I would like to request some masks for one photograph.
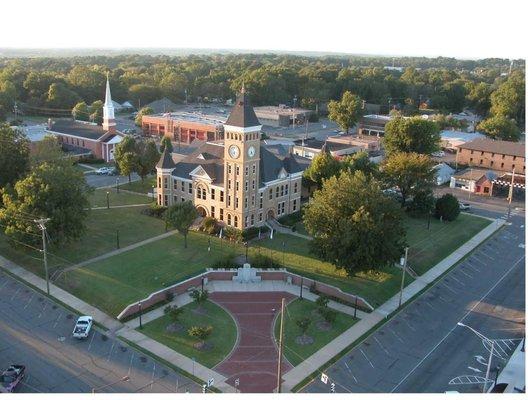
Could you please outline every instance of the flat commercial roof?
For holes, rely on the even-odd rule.
[[[467,142],[459,146],[460,149],[464,149],[488,152],[500,154],[510,155],[520,157],[525,157],[525,143],[506,141],[501,140],[483,139],[476,139],[470,142]]]
[[[167,118],[176,121],[180,121],[191,122],[206,125],[222,125],[227,121],[227,116],[220,115],[214,114],[207,114],[198,112],[178,111],[179,112],[174,112],[158,114],[148,116],[148,117]]]
[[[256,115],[265,118],[272,118],[277,117],[280,115],[288,115],[290,116],[311,113],[311,111],[307,109],[301,108],[294,108],[282,106],[259,106],[254,108]]]

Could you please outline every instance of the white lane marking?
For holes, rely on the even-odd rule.
[[[38,316],[39,320],[41,318],[46,308],[48,303],[46,302],[45,301],[44,306],[41,311],[39,315]]]
[[[62,311],[57,318],[53,326],[53,328],[57,328],[56,327],[62,315]]]
[[[344,363],[346,367],[353,379],[354,379],[355,383],[359,383],[358,382],[356,378],[352,372],[346,361],[344,361]]]
[[[91,338],[88,348],[88,351],[90,351],[93,341],[96,335],[96,332],[94,331]]]
[[[474,266],[469,263],[467,263],[467,265],[468,267],[476,272],[480,272],[480,268],[479,270],[478,268]]]
[[[107,358],[107,362],[109,362],[115,345],[115,340],[114,340],[111,347],[110,351]]]
[[[502,343],[509,349],[507,350],[511,350],[511,349],[507,342],[506,341],[502,341]]]
[[[129,365],[127,376],[129,376],[130,377],[132,365],[135,353],[132,353],[130,360]]]
[[[16,296],[20,291],[22,288],[23,287],[19,287],[11,298],[11,301],[13,301]]]
[[[430,304],[430,303],[426,301],[425,304],[431,308],[432,310],[437,311],[437,309]]]
[[[156,364],[154,362],[153,367],[153,369],[151,377],[151,382],[150,387],[151,391],[153,386],[155,373],[156,368]]]
[[[411,325],[410,324],[406,319],[403,319],[405,323],[408,327],[410,329],[413,331],[416,331],[416,329]]]
[[[419,368],[422,363],[441,345],[458,326],[456,323],[447,333],[409,372],[402,379],[391,391],[391,393],[395,391],[417,368]],[[466,312],[459,322],[461,322],[478,306],[504,279],[526,256],[523,255],[508,269],[482,297],[471,308],[471,309]]]
[[[397,339],[403,343],[404,343],[404,340],[392,330],[390,329],[388,329]]]
[[[374,367],[374,366],[370,360],[361,348],[360,351],[368,362],[373,369]]]
[[[453,289],[449,286],[447,284],[445,281],[440,282],[443,284],[445,288],[446,288],[455,294],[459,293]]]
[[[1,287],[0,285],[0,292],[9,282],[7,279]]]
[[[450,278],[451,278],[455,281],[459,283],[463,286],[467,286],[465,284],[454,276],[454,274],[450,274],[449,277]]]
[[[23,308],[24,310],[27,309],[27,308],[32,301],[34,297],[35,293],[32,293],[32,296],[31,294],[30,298]]]
[[[482,355],[478,355],[476,356],[475,357],[476,361],[482,365],[487,366],[487,361]]]
[[[389,355],[389,352],[387,350],[378,339],[374,336],[374,339],[385,353],[388,355]]]
[[[480,252],[479,254],[484,256],[491,260],[491,261],[495,261],[495,259],[485,252]]]
[[[483,371],[481,371],[477,368],[476,368],[469,366],[468,367],[469,369],[475,372],[477,372],[481,373]]]
[[[461,268],[456,271],[458,271],[470,278],[473,278],[473,276],[465,272],[464,272],[462,268]]]

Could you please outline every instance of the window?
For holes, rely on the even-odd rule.
[[[177,188],[177,181],[178,180],[174,179],[173,184],[174,189],[176,190]]]
[[[168,187],[168,180],[165,176],[163,180],[164,184],[164,188],[167,189]]]
[[[505,155],[503,153],[502,155],[502,159],[505,159]]]
[[[276,187],[276,192],[275,197],[279,197],[279,186]]]
[[[245,176],[248,176],[249,174],[249,169],[246,165],[245,170]]]
[[[485,155],[484,154],[484,151],[481,151],[481,156]]]
[[[158,204],[161,205],[162,205],[161,194],[158,194]]]
[[[223,208],[220,208],[220,209],[219,213],[220,212],[219,218],[222,222],[223,220],[223,216],[224,218],[223,212]]]
[[[168,204],[168,195],[164,195],[164,206],[167,206]]]
[[[484,187],[484,193],[488,194],[489,193],[489,189],[491,188],[488,187]]]
[[[252,188],[254,191],[255,187],[255,180],[252,180]]]
[[[259,207],[261,210],[263,207],[263,192],[260,192]]]
[[[504,168],[504,163],[501,163],[501,168]]]
[[[261,222],[263,217],[263,215],[261,211],[259,214],[259,222]]]
[[[252,167],[252,173],[255,174],[256,172],[256,164],[253,164]]]
[[[512,168],[510,169],[514,170],[515,168],[515,164],[512,164]]]
[[[269,199],[270,201],[273,197],[273,191],[271,187],[269,190]]]
[[[222,191],[220,191],[220,201],[223,202],[224,200],[224,192]]]
[[[236,215],[234,218],[234,227],[237,228],[238,226],[238,218]]]
[[[211,206],[211,215],[214,219],[215,217],[215,207],[213,206]]]
[[[178,198],[175,194],[173,197],[173,201],[175,204],[178,200]]]
[[[252,199],[251,204],[253,206],[255,206],[255,195],[252,195]]]
[[[238,176],[240,171],[238,170],[240,169],[238,165],[236,167],[236,175]]]
[[[248,207],[248,199],[246,196],[244,199],[244,208],[247,209]]]
[[[470,163],[474,162],[473,161],[473,158],[470,158]]]
[[[493,166],[494,162],[495,161],[491,161],[490,164],[490,166]]]
[[[293,211],[296,211],[297,207],[297,200],[295,200],[297,199],[293,200]]]
[[[231,225],[231,216],[229,213],[227,216],[227,225]]]
[[[181,200],[182,203],[183,201],[184,203],[185,199],[182,195]]]
[[[516,156],[513,156],[513,160],[515,161],[516,160]]]
[[[284,196],[284,185],[281,185],[280,190],[280,195],[281,197]]]
[[[228,189],[231,189],[231,180],[228,180]]]
[[[298,184],[296,181],[294,184],[294,193],[297,193],[298,188]]]
[[[285,187],[285,195],[288,195],[288,189],[289,191],[288,187],[288,184],[286,184]]]
[[[248,224],[248,216],[245,216],[244,221],[244,227],[247,228]]]
[[[203,200],[207,200],[206,189],[204,188],[202,188],[202,198]]]
[[[189,194],[192,194],[193,193],[192,188],[192,184],[190,181],[188,185],[188,190]]]
[[[161,177],[158,177],[158,188],[161,188]]]
[[[184,183],[185,182],[181,181],[181,191],[183,192],[185,190],[184,187]]]
[[[236,181],[236,191],[239,191],[239,183],[240,182]]]
[[[228,195],[227,200],[227,206],[229,207],[231,203],[231,197],[232,196]]]
[[[232,171],[231,164],[228,164],[228,174],[231,174]]]
[[[251,214],[251,226],[255,225],[254,224],[254,214]]]
[[[245,190],[247,193],[248,189],[248,181],[245,181]]]
[[[202,188],[198,187],[196,193],[197,198],[200,199],[201,197],[201,189]]]
[[[215,200],[215,190],[213,187],[211,190],[211,199],[214,200]]]
[[[239,198],[237,197],[235,197],[235,208],[238,209],[239,202]]]
[[[479,164],[482,165],[483,163],[483,159],[480,159]]]

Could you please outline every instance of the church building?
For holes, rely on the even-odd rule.
[[[157,165],[157,204],[167,206],[191,199],[201,215],[214,217],[225,225],[240,229],[263,225],[267,219],[280,217],[300,210],[302,172],[309,166],[310,160],[292,153],[290,149],[281,145],[265,146],[261,140],[261,126],[248,97],[243,87],[224,126],[224,140],[204,142],[192,153],[175,163],[171,154],[166,149]]]

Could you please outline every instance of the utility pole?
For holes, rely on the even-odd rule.
[[[284,320],[285,304],[285,300],[286,299],[282,298],[281,309],[280,329],[279,342],[278,366],[277,375],[277,393],[281,393],[282,375],[282,362],[284,331]]]
[[[404,286],[405,276],[407,263],[408,253],[408,247],[406,247],[405,250],[405,254],[403,264],[403,269],[401,285],[399,300],[399,307],[401,307],[402,301],[403,292]]]
[[[510,219],[511,211],[511,204],[513,196],[514,179],[515,175],[515,168],[513,168],[512,172],[512,176],[510,184],[508,199],[508,212],[507,216],[508,220]]]
[[[40,218],[42,219],[34,220],[34,221],[39,227],[40,228],[42,233],[43,250],[43,259],[45,270],[46,286],[46,290],[48,295],[50,294],[49,281],[49,276],[47,260],[47,255],[46,232],[46,228],[45,224],[51,219],[48,218]]]

